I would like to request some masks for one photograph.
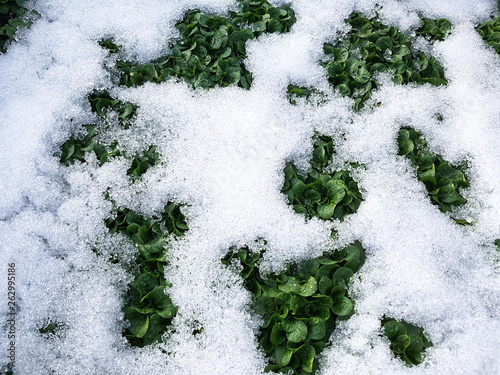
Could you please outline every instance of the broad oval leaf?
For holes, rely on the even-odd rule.
[[[303,321],[299,320],[295,320],[290,323],[291,324],[287,327],[288,329],[286,335],[288,340],[294,343],[298,343],[303,341],[307,338],[308,330],[307,326]]]
[[[275,355],[275,364],[281,367],[284,367],[288,365],[291,359],[293,353],[294,352],[288,349],[287,349],[285,345],[278,345],[280,346],[276,346],[274,351]]]
[[[327,220],[331,218],[333,216],[336,204],[335,203],[331,203],[326,205],[320,204],[319,203],[318,207],[317,211],[319,216],[323,219]]]
[[[335,300],[331,309],[336,315],[341,316],[346,316],[350,314],[353,309],[353,304],[351,300],[347,297],[343,297]]]
[[[311,296],[315,294],[317,290],[317,283],[316,279],[312,276],[310,276],[305,284],[302,284],[300,288],[299,295],[306,297],[307,297]]]

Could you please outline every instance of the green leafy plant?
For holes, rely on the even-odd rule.
[[[425,37],[428,40],[432,41],[439,40],[441,41],[445,39],[447,35],[451,32],[453,26],[449,20],[443,18],[436,20],[426,18],[422,18],[422,26],[416,30],[416,35]]]
[[[122,156],[127,157],[125,153],[120,150],[120,146],[116,141],[106,146],[99,143],[95,140],[96,134],[96,130],[94,125],[85,125],[86,133],[83,138],[78,138],[72,137],[62,145],[61,150],[60,162],[66,165],[72,164],[76,161],[85,162],[85,152],[94,152],[101,165],[105,163],[112,157]],[[140,178],[150,167],[160,163],[160,158],[155,146],[151,146],[142,154],[138,154],[133,157],[131,166],[126,173],[134,179]]]
[[[311,94],[316,90],[310,88],[302,87],[293,84],[289,84],[287,88],[288,97],[291,104],[296,105],[296,101],[295,101],[294,97],[305,98],[306,100],[310,98]]]
[[[0,368],[0,375],[14,375],[14,373],[12,367],[13,366],[7,365],[2,365]]]
[[[245,287],[252,293],[252,303],[254,312],[262,316],[264,323],[261,328],[259,339],[260,345],[272,363],[266,367],[265,371],[271,371],[295,374],[312,374],[318,369],[318,356],[326,346],[338,320],[348,319],[353,313],[353,302],[347,292],[352,278],[365,261],[364,249],[358,241],[354,244],[332,254],[325,254],[320,258],[309,260],[296,264],[290,264],[280,273],[262,277],[258,269],[258,264],[262,254],[249,252],[247,248],[229,252],[221,262],[226,265],[239,262],[243,268],[240,273]]]
[[[101,165],[108,161],[112,157],[119,157],[117,156],[130,157],[120,150],[120,145],[115,141],[108,145],[103,145],[96,140],[98,135],[96,125],[85,125],[85,134],[81,137],[72,137],[61,146],[61,151],[60,162],[66,165],[70,165],[76,161],[85,162],[85,152],[94,152]],[[105,118],[107,111],[112,110],[118,112],[119,123],[122,128],[127,129],[131,125],[138,106],[130,103],[126,103],[113,99],[107,91],[97,91],[88,96],[92,111],[98,114],[101,118]],[[134,179],[138,178],[152,166],[160,163],[160,158],[155,146],[151,146],[142,154],[138,154],[132,157],[132,166],[127,170],[127,174]]]
[[[94,152],[101,165],[108,161],[110,157],[122,155],[117,142],[113,142],[111,145],[105,146],[96,141],[96,125],[84,125],[86,133],[82,138],[72,137],[61,146],[61,151],[60,162],[66,165],[72,164],[76,161],[85,162],[85,152]]]
[[[497,17],[491,20],[484,23],[476,28],[477,31],[481,36],[487,44],[494,48],[494,49],[500,55],[500,17]]]
[[[24,5],[28,0],[0,0],[0,54],[6,52],[5,46],[8,41],[12,41],[17,30],[21,28],[29,28],[31,25],[31,21],[25,20],[22,18],[26,15],[27,11]],[[33,11],[32,14],[36,14]]]
[[[101,39],[98,43],[101,47],[106,49],[111,53],[117,53],[121,51],[122,46],[115,44],[113,40],[111,39]]]
[[[102,91],[96,91],[89,95],[88,99],[91,105],[92,111],[98,114],[102,118],[106,118],[106,112],[111,111],[111,110],[117,112],[120,126],[125,129],[128,129],[135,114],[138,106],[134,104],[113,99],[107,90]]]
[[[378,88],[377,74],[383,72],[389,72],[393,74],[393,82],[401,84],[415,83],[420,84],[429,83],[436,86],[447,84],[442,65],[434,58],[429,58],[420,52],[412,51],[412,38],[408,35],[400,32],[397,28],[385,25],[378,21],[376,17],[369,19],[358,13],[354,13],[345,21],[352,27],[345,37],[334,45],[328,43],[324,44],[324,51],[326,59],[319,63],[326,69],[328,80],[331,85],[343,95],[354,99],[354,109],[359,110],[363,108],[365,103],[370,97],[372,90]],[[422,26],[416,31],[417,35],[423,36],[430,40],[443,40],[451,29],[452,25],[447,19],[440,19],[436,21],[424,18]],[[288,90],[289,95],[305,96],[309,97],[311,89],[289,85]]]
[[[356,183],[347,171],[337,171],[332,174],[326,174],[322,173],[334,154],[334,146],[331,137],[316,135],[313,140],[315,146],[310,168],[303,175],[293,164],[287,164],[284,170],[285,180],[282,192],[286,194],[290,203],[297,213],[303,214],[308,218],[317,217],[327,220],[332,218],[342,220],[349,214],[356,212],[362,200],[362,196]]]
[[[141,347],[160,341],[172,319],[176,314],[177,308],[165,292],[166,282],[164,275],[164,268],[167,263],[167,256],[165,248],[169,234],[180,236],[188,229],[184,216],[180,211],[179,206],[169,202],[165,207],[164,211],[160,217],[147,219],[140,215],[128,209],[119,209],[115,218],[108,220],[106,224],[111,234],[118,232],[125,234],[132,240],[139,250],[139,255],[136,259],[136,266],[133,271],[135,278],[129,285],[129,289],[123,310],[130,325],[125,331],[124,335],[132,345]]]
[[[63,330],[64,332],[65,325],[61,323],[52,321],[49,321],[38,330],[39,333],[47,337],[47,338],[56,337],[61,337],[63,334]]]
[[[418,179],[424,183],[433,204],[437,204],[442,212],[451,212],[453,206],[460,206],[467,202],[465,198],[459,193],[460,187],[469,187],[463,171],[466,166],[458,167],[453,166],[438,155],[434,153],[428,148],[426,140],[422,137],[420,133],[410,128],[403,128],[399,131],[397,140],[400,155],[407,156],[417,171]],[[468,223],[461,220],[455,219],[457,223],[462,224]]]
[[[82,137],[72,137],[61,146],[61,151],[60,162],[66,165],[72,164],[76,161],[85,162],[85,152],[93,151],[102,165],[112,156],[122,156],[118,142],[114,142],[106,146],[97,142],[97,129],[95,125],[84,125],[86,134]],[[106,111],[113,110],[118,112],[119,123],[124,128],[128,128],[138,107],[130,103],[125,103],[113,99],[107,91],[95,91],[88,96],[92,111],[102,118],[106,118]]]
[[[167,263],[167,256],[165,247],[170,235],[181,236],[188,228],[179,206],[173,203],[168,203],[159,217],[146,218],[126,208],[117,208],[115,217],[105,221],[110,233],[122,233],[131,239],[138,249],[139,254],[132,269],[135,279],[130,284],[123,311],[130,325],[123,333],[133,346],[145,346],[160,341],[177,310],[170,298],[165,292],[166,282],[164,275],[164,268]],[[102,165],[108,161],[110,157],[130,157],[120,150],[120,146],[116,141],[109,145],[102,145],[97,140],[96,125],[85,125],[86,134],[80,138],[72,137],[62,145],[60,162],[68,165],[77,161],[84,162],[86,152],[94,152]],[[106,112],[112,110],[117,112],[121,127],[126,128],[132,124],[137,106],[119,101],[113,99],[107,91],[97,91],[88,96],[92,111],[102,118],[106,118]],[[139,179],[151,166],[159,163],[160,159],[155,146],[151,146],[142,154],[134,156],[127,174],[133,179]],[[53,323],[42,329],[50,333],[54,328]],[[110,262],[117,263],[118,259],[111,257]],[[94,249],[95,255],[100,256],[99,249]]]
[[[155,60],[150,63],[139,65],[125,61],[119,61],[116,66],[120,72],[120,84],[130,87],[144,84],[146,82],[162,82],[172,77],[182,78],[194,88],[201,87],[206,89],[217,86],[223,87],[235,84],[248,90],[252,82],[252,76],[245,67],[243,62],[246,57],[246,42],[264,33],[287,33],[295,21],[295,15],[291,7],[285,4],[278,8],[274,7],[266,0],[244,1],[240,1],[240,10],[236,12],[231,11],[228,18],[203,13],[198,10],[191,10],[186,13],[184,19],[177,23],[176,27],[180,33],[180,38],[174,41],[168,55]],[[101,45],[112,52],[116,52],[119,47],[110,41],[102,41]]]
[[[325,102],[325,94],[321,91],[314,88],[300,87],[293,84],[289,84],[287,88],[287,95],[289,102],[293,105],[297,105],[296,98],[303,98],[307,101],[311,102],[312,100],[316,100],[315,102],[316,104]]]
[[[378,84],[374,76],[380,72],[393,72],[395,83],[406,84],[412,82],[420,84],[429,83],[437,86],[448,83],[444,75],[444,69],[436,59],[426,57],[422,52],[412,52],[411,37],[401,32],[395,27],[385,25],[373,18],[369,20],[359,13],[353,13],[346,21],[352,27],[345,38],[334,45],[324,44],[324,53],[332,59],[322,63],[327,71],[328,80],[341,94],[355,99],[354,109],[358,110],[362,108],[364,103],[370,96],[371,88],[378,88]],[[420,32],[430,34],[431,29],[425,28]]]
[[[432,346],[432,343],[427,339],[423,333],[423,329],[419,327],[404,321],[400,322],[394,319],[385,318],[382,323],[384,334],[391,342],[390,347],[396,356],[402,359],[408,366],[420,364],[423,360],[423,355],[426,349]]]
[[[133,158],[131,167],[127,171],[127,175],[131,176],[133,179],[137,179],[141,177],[150,167],[156,165],[160,163],[160,159],[159,155],[156,151],[156,146],[150,146],[147,151],[142,154],[137,155]]]

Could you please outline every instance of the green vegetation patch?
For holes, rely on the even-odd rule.
[[[354,303],[348,293],[348,287],[354,275],[364,263],[365,254],[360,242],[354,244],[332,254],[324,254],[323,257],[289,265],[280,273],[261,278],[258,267],[262,254],[249,252],[246,248],[231,252],[221,261],[226,265],[236,262],[242,263],[243,269],[240,274],[244,281],[244,286],[251,292],[254,312],[262,316],[264,323],[259,334],[259,343],[271,362],[264,370],[294,374],[311,374],[318,370],[318,356],[326,346],[338,320],[345,320],[352,316]]]
[[[114,142],[110,145],[106,146],[97,142],[96,138],[97,134],[95,125],[84,125],[86,134],[82,137],[72,137],[62,145],[61,150],[60,162],[66,165],[72,164],[76,161],[85,162],[85,154],[88,152],[94,152],[101,165],[105,163],[112,156],[118,156],[122,155],[117,142]]]
[[[483,39],[488,45],[492,46],[497,53],[500,54],[500,17],[497,17],[477,27],[476,29]]]
[[[294,84],[289,84],[287,88],[287,97],[289,101],[292,105],[297,105],[297,98],[303,98],[307,101],[312,103],[315,99],[315,104],[324,103],[325,101],[325,94],[321,91],[314,88],[301,87]]]
[[[24,5],[28,0],[0,0],[0,54],[6,52],[5,46],[7,42],[12,41],[17,30],[21,28],[29,28],[31,25],[31,21],[23,20],[23,17],[26,15],[27,11]]]
[[[85,153],[90,152],[94,152],[101,165],[108,161],[113,156],[127,156],[120,149],[119,145],[116,141],[108,145],[103,145],[97,142],[95,138],[97,134],[95,125],[85,125],[86,133],[83,138],[71,138],[62,145],[61,152],[60,162],[66,165],[72,164],[76,161],[85,162]],[[144,153],[135,155],[132,159],[131,167],[127,171],[127,175],[131,176],[134,180],[139,178],[143,174],[152,166],[160,163],[160,157],[156,150],[156,146],[150,146]]]
[[[136,266],[133,271],[135,277],[134,281],[130,283],[125,305],[123,310],[130,325],[125,331],[124,335],[132,345],[140,347],[161,341],[162,334],[166,332],[169,324],[177,312],[177,308],[165,292],[166,282],[164,275],[164,268],[167,263],[167,256],[165,248],[170,234],[181,236],[188,228],[185,222],[185,218],[181,212],[179,206],[173,203],[168,203],[160,217],[146,218],[128,209],[119,209],[115,218],[108,220],[106,224],[111,234],[118,232],[122,233],[129,237],[139,250],[139,255],[136,260]]]
[[[328,43],[324,44],[324,52],[327,58],[320,63],[326,70],[329,83],[343,95],[354,99],[354,109],[359,110],[363,108],[366,101],[370,98],[371,92],[379,87],[377,80],[377,73],[389,72],[393,74],[393,82],[400,84],[412,83],[421,84],[429,83],[436,86],[447,84],[443,66],[434,58],[412,49],[412,37],[401,32],[393,26],[388,26],[377,21],[377,17],[369,19],[358,13],[353,13],[346,21],[352,28],[343,39],[333,45]],[[437,40],[443,40],[450,31],[452,26],[448,20],[442,19],[435,21],[424,18],[422,26],[416,31],[417,35],[423,36],[432,41]],[[296,86],[292,84],[288,86],[288,94],[308,97],[312,94],[310,89]]]
[[[406,365],[410,366],[420,364],[423,360],[423,355],[426,349],[432,346],[432,343],[427,339],[423,333],[423,329],[415,325],[402,321],[400,322],[394,319],[385,318],[382,323],[384,334],[391,342],[390,347],[394,354],[405,362]]]
[[[98,142],[98,133],[96,125],[85,125],[85,130],[83,135],[78,137],[72,137],[61,146],[61,151],[60,162],[66,165],[72,164],[76,161],[85,162],[85,154],[88,152],[94,152],[101,165],[107,162],[110,158],[121,156],[129,158],[121,149],[119,144],[115,141],[108,145],[104,145]],[[88,96],[92,111],[96,113],[99,117],[104,118],[109,111],[113,111],[117,112],[119,125],[124,129],[128,129],[132,123],[138,106],[134,104],[113,99],[107,91],[97,91]],[[156,146],[150,146],[144,153],[131,156],[132,162],[131,167],[127,170],[127,174],[136,180],[152,166],[160,163],[160,157],[156,150]]]
[[[8,365],[2,365],[0,368],[0,375],[14,375],[13,369],[12,366]]]
[[[459,206],[464,204],[468,201],[459,193],[460,188],[469,186],[464,174],[465,166],[455,167],[431,151],[428,147],[426,141],[419,132],[409,128],[403,128],[399,131],[397,140],[399,151],[399,155],[403,155],[410,159],[412,165],[416,168],[418,179],[425,184],[427,190],[433,204],[438,205],[442,212],[451,212],[453,206]],[[460,224],[468,224],[463,220],[454,220]]]
[[[356,212],[362,200],[362,196],[356,183],[347,171],[337,171],[332,174],[322,173],[334,154],[334,146],[331,137],[319,135],[315,135],[313,139],[315,148],[311,162],[311,166],[303,175],[293,164],[287,164],[284,170],[285,180],[282,192],[287,195],[289,202],[297,213],[304,214],[307,218],[318,217],[325,220],[334,219],[343,220],[346,215]]]
[[[60,162],[66,165],[72,164],[76,161],[85,162],[85,153],[93,151],[102,166],[112,156],[119,156],[123,155],[117,142],[105,146],[97,142],[97,129],[95,125],[85,125],[85,134],[81,137],[72,137],[61,146],[61,153]],[[121,102],[113,99],[107,91],[97,91],[90,94],[88,98],[92,111],[96,113],[99,117],[104,119],[109,111],[115,111],[118,115],[118,120],[121,127],[127,129],[133,120],[138,107],[134,104]]]
[[[48,321],[50,322],[45,323],[42,327],[38,329],[38,332],[47,338],[62,337],[64,334],[65,324],[57,322],[52,321]]]
[[[437,41],[435,40],[443,41],[446,37],[451,31],[453,26],[449,20],[442,18],[437,20],[433,20],[428,18],[421,18],[422,26],[416,30],[416,35],[425,37],[428,41]]]
[[[135,116],[138,106],[134,104],[117,100],[112,98],[108,91],[104,90],[105,91],[96,91],[89,95],[88,99],[91,105],[92,111],[96,113],[99,117],[104,118],[106,117],[106,113],[113,111],[117,113],[120,126],[125,129],[129,128]]]
[[[236,12],[230,11],[229,18],[202,13],[198,10],[191,10],[186,13],[184,19],[177,23],[176,27],[180,33],[180,37],[174,41],[169,54],[146,64],[140,65],[125,61],[119,61],[116,66],[120,72],[120,84],[128,87],[141,85],[147,82],[162,82],[172,77],[182,78],[190,85],[195,88],[200,87],[207,89],[218,86],[223,87],[235,84],[246,89],[250,88],[252,81],[252,75],[245,67],[243,62],[246,57],[246,42],[255,38],[264,33],[284,33],[289,31],[296,19],[293,11],[290,6],[285,4],[278,8],[273,6],[265,0],[240,1],[240,10]],[[110,41],[104,41],[100,44],[109,50],[115,52],[120,48]]]
[[[123,311],[130,325],[123,333],[132,346],[144,346],[159,342],[177,312],[177,308],[165,292],[166,282],[164,275],[164,267],[168,264],[165,246],[171,235],[182,236],[188,228],[178,205],[169,202],[159,217],[146,218],[127,208],[117,208],[115,217],[106,221],[110,234],[121,233],[129,237],[137,248],[139,254],[131,270],[135,278],[130,284]],[[112,157],[120,156],[133,159],[127,173],[133,180],[140,178],[150,167],[159,163],[160,159],[155,146],[151,146],[142,154],[129,157],[122,151],[116,141],[109,145],[102,145],[97,140],[97,125],[86,125],[84,137],[72,137],[62,145],[60,161],[67,166],[77,161],[84,162],[86,152],[94,152],[101,165],[105,163]],[[120,126],[126,129],[132,124],[138,106],[113,99],[107,91],[93,92],[89,97],[92,111],[104,119],[110,110],[117,112]],[[53,324],[43,328],[44,333],[55,329]],[[110,262],[117,263],[117,259],[111,258]],[[99,250],[94,251],[99,257]]]
[[[354,109],[358,110],[362,108],[364,103],[370,96],[371,90],[379,87],[374,75],[380,72],[392,72],[394,76],[393,81],[400,84],[407,84],[413,82],[419,84],[430,83],[437,86],[448,83],[444,75],[444,69],[436,59],[427,57],[421,52],[412,51],[411,39],[409,35],[400,32],[397,28],[383,24],[374,18],[368,19],[359,13],[354,13],[345,21],[353,27],[344,39],[334,45],[324,44],[324,52],[330,59],[322,64],[327,71],[328,80],[341,94],[355,99]],[[436,34],[429,22],[425,22],[421,34],[439,38],[440,34]]]

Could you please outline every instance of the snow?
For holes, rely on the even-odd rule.
[[[500,275],[493,241],[500,237],[500,106],[500,57],[482,41],[473,26],[488,19],[496,5],[494,1],[377,1],[366,0],[290,1],[298,19],[289,34],[265,35],[247,43],[246,68],[253,73],[254,83],[249,91],[234,87],[195,91],[177,80],[131,88],[116,86],[106,67],[115,63],[96,41],[111,37],[124,46],[124,57],[143,63],[168,52],[168,42],[177,35],[174,25],[186,10],[196,8],[223,15],[236,7],[235,1],[127,1],[41,0],[30,4],[42,15],[0,58],[0,259],[3,290],[7,293],[7,263],[16,263],[17,327],[16,374],[261,374],[267,363],[256,338],[261,321],[249,308],[250,297],[236,274],[219,263],[231,246],[255,246],[255,239],[267,240],[263,271],[279,270],[285,262],[309,259],[360,239],[367,252],[367,260],[351,290],[356,302],[354,317],[339,324],[321,358],[320,374],[500,374]],[[378,9],[382,21],[410,31],[418,25],[419,16],[451,19],[454,32],[443,41],[424,47],[444,65],[449,83],[446,87],[393,85],[388,78],[371,99],[382,106],[357,113],[351,110],[352,101],[331,92],[327,102],[317,106],[299,100],[293,107],[285,96],[289,82],[329,90],[325,73],[317,63],[322,57],[322,44],[337,40],[347,29],[343,21],[354,10],[372,14]],[[131,347],[121,333],[126,324],[121,310],[128,283],[134,278],[125,267],[133,261],[136,249],[124,236],[109,234],[104,221],[112,215],[112,202],[150,216],[161,211],[168,200],[182,204],[190,228],[183,238],[171,240],[166,278],[173,285],[168,291],[179,310],[164,343],[148,348]],[[332,169],[357,161],[365,166],[353,174],[365,198],[357,212],[342,222],[306,221],[292,210],[281,191],[286,161],[306,168],[312,152],[311,138],[315,130],[335,137],[337,150]],[[126,175],[129,162],[119,157],[101,167],[92,154],[86,162],[62,167],[56,152],[82,125],[98,121],[85,97],[93,90],[106,88],[117,98],[139,105],[134,127],[120,130],[110,114],[107,138],[118,140],[129,155],[155,144],[163,162],[132,183]],[[453,163],[467,159],[470,187],[463,192],[469,203],[455,212],[476,222],[473,226],[461,227],[431,204],[409,161],[397,154],[396,135],[401,126],[411,126],[423,134],[432,149]],[[384,315],[418,324],[433,343],[422,365],[410,369],[393,356],[387,340],[381,336],[380,321]],[[47,338],[37,332],[47,321],[62,323],[60,336]],[[120,263],[112,264],[94,254],[96,247],[102,254],[120,254]],[[8,348],[7,326],[1,326],[0,347]],[[6,317],[8,306],[5,298],[0,314]],[[333,227],[339,232],[335,241],[329,237]]]

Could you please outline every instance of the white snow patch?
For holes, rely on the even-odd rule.
[[[496,10],[494,0],[458,1],[291,0],[298,19],[289,34],[263,36],[248,43],[246,66],[256,78],[249,92],[235,87],[194,91],[176,80],[129,89],[114,86],[105,65],[114,63],[96,41],[112,37],[125,48],[122,57],[143,63],[169,52],[169,42],[178,35],[174,25],[188,8],[224,15],[236,6],[235,0],[125,1],[42,0],[32,3],[41,16],[0,58],[0,263],[6,292],[8,263],[15,263],[17,314],[16,374],[98,374],[261,374],[267,363],[256,339],[261,319],[249,309],[250,296],[235,273],[219,263],[231,246],[253,245],[258,238],[268,241],[263,270],[278,270],[285,263],[314,257],[359,239],[367,250],[367,260],[350,292],[356,298],[356,315],[339,325],[321,359],[321,374],[492,374],[500,372],[500,297],[498,257],[491,243],[500,236],[500,106],[500,57],[485,45],[473,28]],[[284,93],[289,83],[329,90],[325,73],[316,62],[323,57],[322,43],[337,41],[348,29],[343,21],[353,10],[372,15],[378,10],[382,20],[409,31],[418,25],[419,16],[448,18],[455,24],[452,35],[431,47],[419,43],[443,63],[449,83],[446,87],[396,86],[386,79],[372,100],[381,102],[379,109],[353,113],[351,100],[332,93],[327,102],[315,107],[299,100],[297,106],[290,105]],[[181,203],[190,229],[183,238],[171,241],[166,278],[173,285],[168,291],[179,311],[163,343],[150,348],[131,348],[121,333],[126,324],[121,310],[131,274],[127,270],[137,251],[126,237],[109,234],[104,224],[116,204],[152,217],[169,201]],[[342,223],[305,220],[293,211],[280,191],[286,161],[306,168],[312,152],[311,137],[316,130],[335,138],[338,152],[330,167],[338,169],[353,161],[365,166],[354,173],[365,198],[358,211]],[[139,104],[135,125],[126,131],[112,126],[106,137],[116,139],[130,155],[155,143],[163,163],[150,169],[140,181],[132,183],[125,174],[130,162],[119,157],[101,167],[93,155],[69,168],[59,165],[59,147],[84,124],[96,122],[86,98],[94,89],[106,88],[117,98]],[[470,186],[464,193],[469,203],[455,213],[476,222],[472,227],[460,227],[431,204],[409,161],[397,155],[396,137],[400,126],[411,126],[423,133],[431,148],[453,163],[467,160]],[[433,343],[422,366],[408,368],[391,353],[388,341],[381,336],[380,321],[384,315],[418,324]],[[58,337],[45,338],[37,330],[50,321],[62,325]],[[8,348],[7,324],[1,323],[0,348]],[[122,260],[115,265],[106,261],[106,256],[119,253]],[[0,315],[6,317],[8,305],[0,304]],[[340,234],[335,241],[329,237],[332,227]]]

